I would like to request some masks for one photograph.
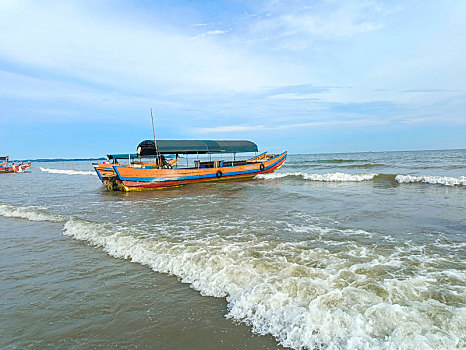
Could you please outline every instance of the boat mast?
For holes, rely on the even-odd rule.
[[[155,130],[154,124],[154,120],[152,110],[152,108],[150,108],[152,124],[154,140],[154,143],[156,152],[157,164],[159,168],[161,167],[160,158],[156,141]]]

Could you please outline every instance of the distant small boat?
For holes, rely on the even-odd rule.
[[[137,154],[115,155],[108,155],[108,159],[114,163],[99,163],[94,165],[94,169],[108,190],[131,191],[147,190],[198,182],[227,180],[251,178],[259,174],[272,173],[281,167],[286,160],[287,152],[279,154],[269,154],[265,152],[246,160],[235,160],[235,154],[240,153],[252,153],[258,151],[257,145],[250,141],[173,140],[158,140],[156,144],[153,140],[145,140],[138,145]],[[225,154],[227,153],[233,154],[233,160],[214,160],[204,161],[198,160],[194,161],[194,166],[182,168],[174,167],[170,162],[165,160],[164,154],[175,154],[177,161],[179,155]],[[129,164],[117,164],[117,159],[130,159]],[[156,158],[155,162],[145,162],[141,160],[148,157]]]
[[[8,173],[23,172],[31,167],[31,162],[16,164],[14,162],[10,164],[7,156],[3,157],[0,157],[0,173]]]

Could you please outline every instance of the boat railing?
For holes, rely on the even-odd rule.
[[[198,169],[209,168],[220,168],[224,167],[233,166],[245,165],[248,163],[244,160],[239,160],[235,161],[235,160],[228,161],[222,160],[206,161],[204,162],[199,160],[195,160],[194,163],[194,167]]]

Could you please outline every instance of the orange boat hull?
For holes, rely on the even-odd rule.
[[[148,190],[191,183],[210,181],[218,181],[238,179],[251,178],[259,174],[272,173],[282,166],[286,159],[287,151],[281,154],[267,160],[253,163],[248,163],[240,165],[206,168],[163,169],[150,168],[114,165],[113,168],[117,178],[116,178],[112,189],[117,189],[123,191],[135,191]],[[223,163],[228,164],[228,162]]]

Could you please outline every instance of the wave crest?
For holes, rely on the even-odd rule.
[[[439,184],[449,186],[466,186],[466,176],[457,177],[439,176],[424,176],[402,175],[397,175],[395,178],[396,181],[400,183],[418,183]]]
[[[27,219],[33,221],[64,221],[63,234],[101,248],[111,256],[146,265],[155,271],[175,275],[184,283],[188,283],[203,295],[226,297],[229,309],[227,316],[250,325],[257,334],[271,334],[284,346],[299,349],[305,348],[314,349],[332,348],[385,349],[397,348],[399,344],[406,344],[408,348],[443,348],[457,348],[463,345],[462,325],[466,310],[462,306],[464,298],[454,292],[462,290],[466,276],[463,271],[439,268],[426,274],[422,266],[419,274],[397,277],[397,272],[405,267],[416,268],[413,259],[420,263],[437,257],[425,255],[423,247],[406,244],[402,246],[389,244],[382,249],[372,248],[351,244],[342,250],[334,250],[313,246],[313,239],[288,243],[272,239],[264,240],[248,233],[227,237],[216,234],[205,235],[203,226],[197,232],[195,227],[189,229],[192,234],[180,236],[181,227],[162,227],[148,233],[144,229],[126,224],[98,223],[76,218],[68,219],[31,207],[19,207],[0,203],[0,215]],[[322,234],[322,239],[329,239],[337,235],[371,235],[367,231],[312,226],[304,227]],[[433,292],[439,278],[448,279],[444,286],[449,293],[450,304],[444,300],[446,294],[437,295]]]
[[[0,203],[0,215],[5,217],[26,219],[32,221],[40,221],[59,222],[63,222],[67,220],[64,217],[46,212],[35,207],[18,207],[8,204]]]
[[[261,179],[268,180],[286,178],[297,178],[310,181],[333,182],[356,182],[376,180],[388,181],[396,183],[421,183],[451,186],[466,186],[466,176],[455,177],[441,176],[423,176],[388,174],[367,173],[353,174],[342,173],[340,172],[321,174],[314,174],[302,172],[287,172],[283,173],[261,174],[256,176],[256,179]]]
[[[40,167],[40,170],[43,172],[55,174],[77,175],[95,175],[97,174],[93,171],[86,171],[74,170],[70,169],[68,170],[64,169],[60,169],[46,168]]]
[[[260,240],[250,235],[232,240],[218,235],[204,235],[183,239],[174,239],[162,232],[151,239],[142,231],[74,219],[65,223],[63,234],[103,248],[109,255],[145,265],[156,271],[175,275],[184,283],[188,283],[203,295],[226,297],[229,309],[227,316],[251,325],[256,333],[273,335],[284,346],[300,349],[346,348],[369,349],[377,348],[386,349],[397,348],[397,344],[409,344],[408,348],[425,348],[425,344],[432,344],[432,348],[453,348],[461,343],[461,309],[432,300],[429,293],[434,276],[416,276],[398,279],[387,273],[383,279],[374,277],[380,271],[394,272],[405,264],[411,264],[412,251],[392,250],[391,254],[381,255],[377,252],[354,246],[349,251],[333,252],[320,248],[314,249],[306,242],[284,242],[269,240]],[[454,315],[450,320],[438,322],[429,312]],[[358,262],[348,259],[348,254],[358,255]]]
[[[318,174],[312,174],[301,172],[292,172],[288,173],[281,173],[265,174],[261,174],[256,176],[257,179],[277,179],[287,177],[294,177],[301,178],[305,180],[315,181],[330,182],[355,182],[371,180],[378,175],[374,173],[360,174],[349,174],[337,172],[336,173]]]

